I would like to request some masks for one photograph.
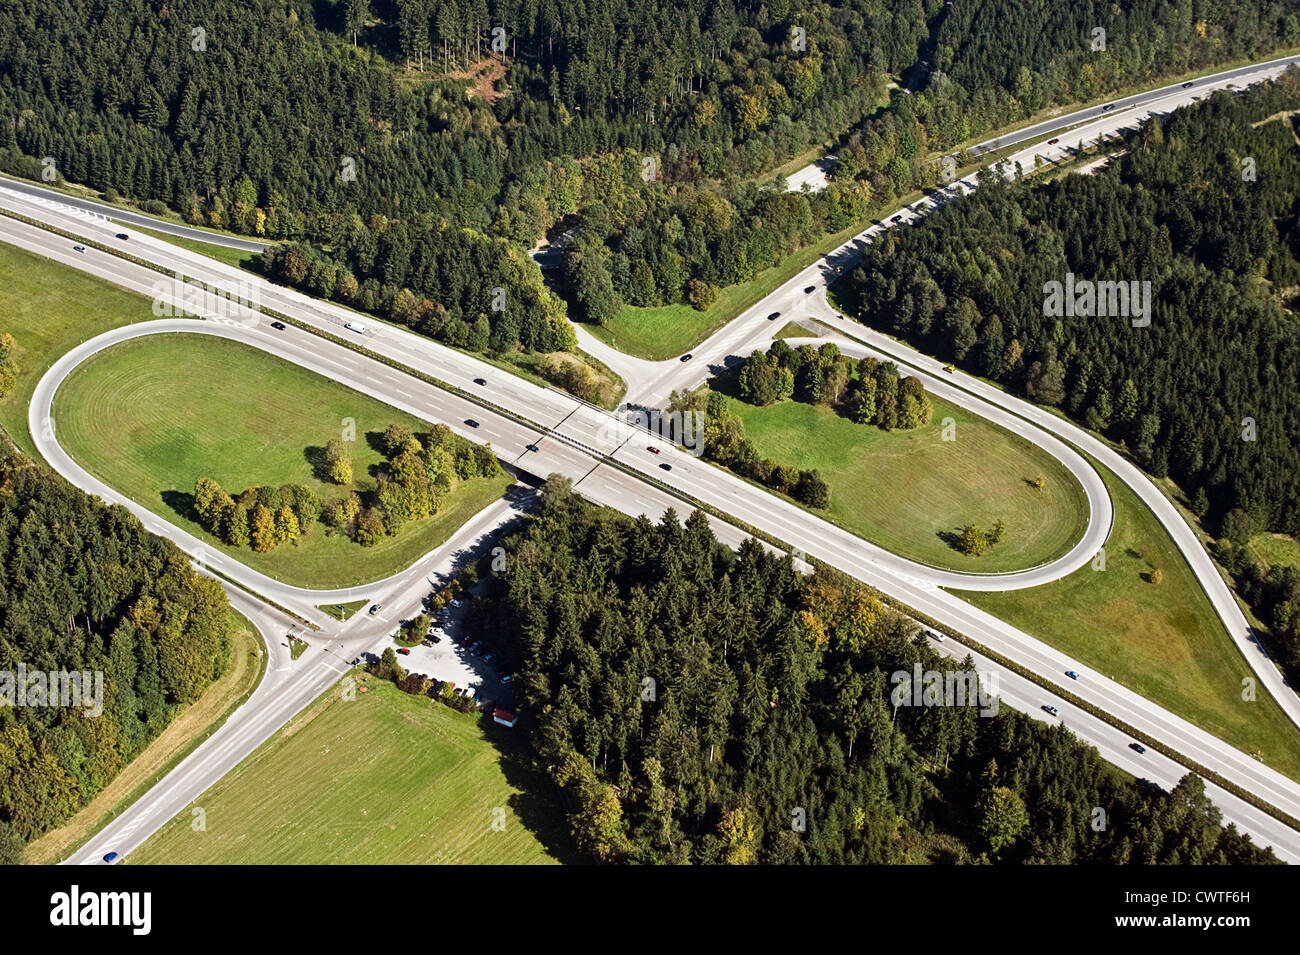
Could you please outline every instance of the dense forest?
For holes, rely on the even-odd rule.
[[[219,583],[194,573],[187,558],[169,542],[148,534],[127,510],[98,504],[43,467],[32,464],[5,439],[0,449],[0,672],[95,671],[102,673],[102,713],[90,706],[0,705],[0,863],[16,862],[22,845],[63,822],[91,799],[169,723],[178,705],[193,702],[225,668],[229,658],[229,608]],[[14,681],[17,695],[31,690]]]
[[[471,349],[549,351],[572,347],[562,310],[522,251],[562,224],[572,228],[579,246],[564,257],[561,286],[577,318],[600,321],[623,306],[685,302],[708,308],[722,287],[740,282],[820,236],[859,221],[884,202],[937,179],[930,152],[1048,106],[1295,42],[1298,22],[1281,1],[1035,4],[1024,10],[1018,0],[777,0],[756,6],[727,0],[675,0],[667,4],[565,0],[212,0],[41,3],[21,0],[0,10],[0,168],[32,178],[48,173],[135,200],[153,212],[171,206],[193,222],[332,249],[327,260],[298,249],[311,274],[290,266],[285,281],[379,314],[418,318],[439,339]],[[750,178],[831,140],[838,143],[835,181],[825,195],[789,197],[755,191]],[[910,74],[922,54],[930,58],[928,83]],[[505,311],[487,304],[498,286],[508,293]],[[1093,51],[1092,29],[1107,29],[1107,48]],[[889,83],[907,73],[917,95]]]
[[[933,652],[917,628],[850,580],[822,572],[806,578],[751,539],[736,554],[719,545],[699,512],[682,523],[670,512],[658,524],[595,508],[574,495],[565,479],[553,478],[544,486],[542,511],[504,543],[509,557],[469,626],[490,636],[506,670],[518,671],[516,697],[538,759],[560,787],[578,849],[595,860],[633,863],[886,863],[895,862],[1104,863],[1257,863],[1272,858],[1221,821],[1197,776],[1188,775],[1171,794],[1121,777],[1063,727],[1049,727],[1004,708],[984,718],[972,705],[915,706],[897,692],[899,672],[970,670]]]
[[[1236,97],[1226,93],[1152,123],[1128,137],[1125,154],[1104,174],[1067,177],[1034,187],[987,182],[976,194],[872,245],[851,278],[863,320],[1048,404],[1124,444],[1136,460],[1157,477],[1173,476],[1212,528],[1230,509],[1239,508],[1261,529],[1300,532],[1300,455],[1293,441],[1294,422],[1300,419],[1300,352],[1294,308],[1300,277],[1300,157],[1292,111],[1300,105],[1300,75],[1293,70],[1284,80]],[[1069,273],[1088,281],[1150,282],[1152,311],[1146,328],[1122,316],[1051,314],[1047,283],[1065,281]]]
[[[499,202],[509,210],[547,199],[545,163],[559,157],[590,157],[629,148],[663,154],[665,167],[709,177],[751,175],[847,127],[876,106],[885,71],[906,68],[926,25],[919,0],[771,5],[754,11],[736,4],[682,0],[666,6],[613,1],[589,8],[572,0],[530,4],[409,0],[365,3],[129,1],[111,6],[81,0],[51,8],[26,0],[0,10],[0,67],[8,78],[0,93],[0,149],[16,147],[30,162],[8,155],[7,168],[36,175],[42,157],[52,156],[62,177],[144,200],[160,201],[209,223],[275,237],[316,236],[316,215],[335,211],[398,217],[423,210],[481,230],[495,221]],[[466,100],[463,81],[443,77],[490,58],[506,69],[500,91]],[[505,28],[509,50],[490,51],[493,25]],[[368,24],[355,51],[349,44],[356,21]],[[790,31],[797,23],[807,36],[797,49]],[[410,65],[413,82],[402,81],[395,66]]]

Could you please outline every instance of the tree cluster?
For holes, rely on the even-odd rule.
[[[295,541],[310,529],[321,515],[321,504],[314,492],[304,485],[292,484],[275,488],[268,486],[249,488],[234,498],[213,479],[201,476],[196,482],[193,503],[200,525],[215,537],[234,547],[249,546],[258,553],[270,552],[278,545]]]
[[[670,400],[670,411],[692,414],[703,422],[702,443],[704,456],[741,475],[787,495],[813,508],[826,509],[830,503],[830,488],[817,469],[801,469],[761,457],[753,442],[746,436],[743,421],[727,407],[725,396],[717,392],[682,394],[674,391]]]
[[[855,362],[830,342],[816,348],[805,344],[794,350],[782,340],[776,340],[767,353],[757,352],[750,355],[738,371],[737,386],[742,399],[757,406],[765,406],[786,398],[828,407],[858,423],[873,424],[883,430],[912,429],[929,423],[933,415],[933,404],[916,376],[901,377],[897,365],[867,356]]]
[[[407,523],[434,515],[445,497],[464,479],[499,475],[502,470],[489,445],[478,445],[458,436],[445,425],[435,425],[429,433],[416,436],[405,425],[393,424],[376,438],[388,461],[378,469],[374,491],[351,491],[353,468],[342,442],[332,439],[326,446],[321,465],[322,478],[350,489],[345,495],[322,502],[310,488],[297,484],[249,488],[234,499],[212,478],[202,477],[196,481],[193,506],[200,523],[208,532],[232,547],[248,546],[263,553],[310,532],[317,521],[365,546],[373,546],[386,536],[398,534]]]
[[[275,246],[263,253],[260,264],[265,275],[313,294],[382,316],[450,345],[473,351],[508,352],[518,350],[547,352],[570,349],[576,345],[573,331],[566,322],[562,303],[543,283],[537,267],[527,256],[501,239],[492,239],[471,229],[455,228],[418,216],[409,221],[372,217],[367,223],[354,216],[341,223],[328,256],[303,243]]]

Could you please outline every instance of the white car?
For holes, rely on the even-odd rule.
[[[365,334],[367,330],[366,326],[362,323],[358,321],[348,321],[345,325],[346,328],[359,334]]]

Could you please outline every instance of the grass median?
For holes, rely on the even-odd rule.
[[[0,317],[0,331],[13,335],[17,345],[17,380],[11,393],[0,401],[0,421],[23,452],[39,459],[28,431],[27,416],[32,394],[42,375],[56,360],[80,343],[112,328],[154,319],[150,300],[80,271],[0,241]]]

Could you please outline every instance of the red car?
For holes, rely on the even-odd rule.
[[[409,655],[411,652],[409,648],[403,647],[399,647],[396,652],[402,655]]]
[[[1054,145],[1058,143],[1059,142],[1059,138],[1054,138],[1049,140],[1047,144],[1050,145]]]
[[[660,454],[660,449],[654,446],[647,446],[647,450],[652,453],[656,454]]]

